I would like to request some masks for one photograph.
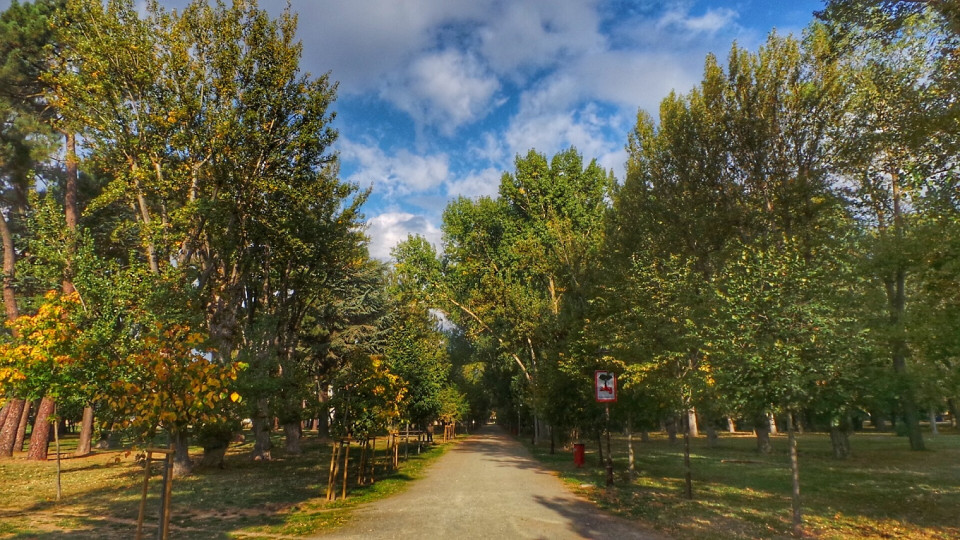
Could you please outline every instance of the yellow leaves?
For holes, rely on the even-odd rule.
[[[229,397],[231,402],[238,403],[242,400],[242,397],[238,393],[234,391],[233,393],[232,391]]]
[[[236,379],[239,364],[221,364],[198,349],[208,339],[202,333],[194,332],[186,325],[171,325],[162,327],[158,326],[140,342],[139,350],[126,359],[117,362],[116,370],[129,378],[120,387],[111,384],[111,401],[117,404],[119,413],[131,419],[134,427],[143,433],[150,433],[159,426],[185,426],[221,416],[225,405],[239,400],[239,394],[230,394],[230,382]]]

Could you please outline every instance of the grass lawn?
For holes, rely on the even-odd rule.
[[[351,510],[359,504],[380,498],[400,490],[430,462],[441,455],[449,445],[438,444],[418,455],[413,444],[408,462],[401,462],[400,470],[388,476],[383,471],[387,461],[384,450],[385,441],[378,439],[377,483],[359,488],[352,484],[347,499],[329,503],[324,500],[330,461],[330,445],[308,435],[302,442],[303,455],[284,456],[281,438],[275,438],[274,461],[253,463],[248,457],[253,442],[232,446],[226,457],[226,469],[201,471],[173,481],[171,538],[283,538],[319,533],[347,522]],[[128,539],[134,537],[142,487],[143,467],[135,451],[97,451],[94,455],[82,458],[69,458],[77,439],[68,437],[62,443],[62,501],[55,501],[56,464],[53,444],[48,462],[27,462],[24,453],[16,453],[13,459],[0,460],[0,538],[107,538]],[[158,473],[151,478],[144,537],[152,538],[155,534],[162,481]],[[354,482],[358,453],[356,445],[350,455]]]
[[[774,454],[758,455],[752,434],[722,434],[715,448],[709,448],[705,436],[693,440],[691,453],[694,500],[683,498],[683,438],[671,445],[664,434],[652,434],[650,442],[635,442],[637,479],[628,479],[626,439],[618,436],[613,437],[616,478],[614,489],[605,488],[605,471],[598,467],[596,441],[587,443],[587,463],[581,470],[574,467],[570,449],[550,455],[547,447],[532,448],[535,456],[558,473],[574,490],[614,513],[643,522],[676,538],[779,538],[791,535],[790,477],[786,435],[773,436]],[[810,433],[799,436],[801,491],[805,532],[812,537],[835,539],[859,538],[960,539],[960,434],[948,429],[935,438],[925,433],[926,452],[910,452],[907,439],[884,433],[859,433],[851,437],[852,457],[842,461],[833,459],[828,434]]]

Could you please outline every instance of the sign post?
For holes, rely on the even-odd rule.
[[[595,398],[597,402],[605,404],[605,427],[607,443],[606,484],[608,487],[614,485],[613,472],[613,466],[609,426],[610,420],[610,414],[609,403],[617,401],[617,392],[616,375],[613,371],[597,370],[595,373]]]

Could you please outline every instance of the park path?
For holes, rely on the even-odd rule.
[[[592,504],[572,494],[555,475],[541,467],[521,444],[509,437],[498,426],[486,426],[450,450],[429,467],[424,477],[416,481],[404,492],[358,509],[349,523],[340,530],[319,538],[356,539],[446,538],[453,539],[653,539],[662,537],[629,522],[603,513]]]

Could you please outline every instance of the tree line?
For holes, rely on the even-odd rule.
[[[340,179],[333,126],[336,83],[301,71],[296,16],[288,11],[274,19],[252,1],[212,4],[199,0],[175,13],[149,1],[143,13],[129,0],[38,0],[13,4],[0,15],[0,177],[2,181],[3,297],[8,329],[0,344],[0,455],[12,456],[33,417],[29,459],[46,459],[50,427],[69,420],[80,425],[79,455],[89,452],[96,431],[104,445],[122,434],[147,443],[162,435],[177,447],[177,473],[189,471],[188,440],[203,444],[205,465],[217,465],[244,418],[252,422],[256,459],[271,459],[271,431],[282,426],[286,452],[297,453],[305,421],[325,435],[366,437],[391,427],[465,418],[470,408],[457,386],[464,373],[447,352],[450,340],[426,305],[404,294],[386,264],[369,257],[361,207],[370,193]]]
[[[637,433],[661,427],[688,438],[704,428],[711,442],[723,428],[755,430],[759,451],[770,452],[770,429],[788,429],[796,471],[796,430],[829,430],[837,458],[850,453],[850,433],[868,418],[882,431],[893,422],[915,451],[925,448],[919,422],[925,413],[936,430],[936,416],[948,410],[956,420],[960,383],[958,356],[957,248],[960,231],[957,177],[958,4],[954,2],[887,2],[833,1],[799,37],[773,34],[754,52],[733,44],[725,62],[708,55],[701,82],[686,93],[672,93],[661,102],[657,118],[641,111],[627,142],[626,177],[620,182],[572,148],[550,157],[535,151],[516,158],[514,171],[503,174],[497,197],[452,200],[443,214],[443,246],[439,252],[421,238],[410,238],[396,250],[399,280],[443,311],[468,336],[474,358],[484,363],[501,422],[528,428],[535,440],[598,439],[606,422],[591,393],[594,369],[619,373],[621,396],[612,410],[614,427]]]
[[[800,38],[772,34],[756,52],[733,45],[725,62],[708,56],[699,85],[663,99],[657,118],[641,111],[627,141],[626,178],[619,179],[572,148],[550,157],[531,149],[502,177],[498,196],[453,200],[444,211],[441,250],[414,236],[396,247],[392,269],[368,256],[361,207],[369,193],[339,179],[333,124],[336,83],[301,72],[294,14],[273,19],[251,2],[212,6],[201,0],[173,13],[150,1],[144,14],[125,0],[39,0],[12,6],[0,16],[0,173],[2,180],[3,297],[9,329],[0,348],[0,384],[5,402],[0,423],[0,453],[10,456],[33,413],[32,457],[45,457],[49,418],[71,418],[82,424],[80,452],[88,452],[96,424],[103,438],[122,431],[145,441],[164,433],[177,445],[181,472],[189,468],[188,437],[204,445],[206,464],[217,464],[242,419],[251,419],[256,458],[270,459],[270,431],[282,425],[287,452],[298,452],[303,422],[316,419],[322,434],[364,437],[398,425],[477,416],[494,407],[499,420],[553,445],[574,439],[598,439],[607,421],[591,396],[592,371],[607,368],[619,373],[621,394],[611,421],[632,435],[660,427],[686,438],[737,426],[756,431],[759,451],[769,451],[772,428],[795,430],[829,430],[837,458],[850,453],[849,434],[868,417],[879,430],[892,423],[916,450],[924,448],[920,416],[957,411],[958,227],[957,155],[958,3],[833,0]],[[451,323],[441,330],[436,312]]]

